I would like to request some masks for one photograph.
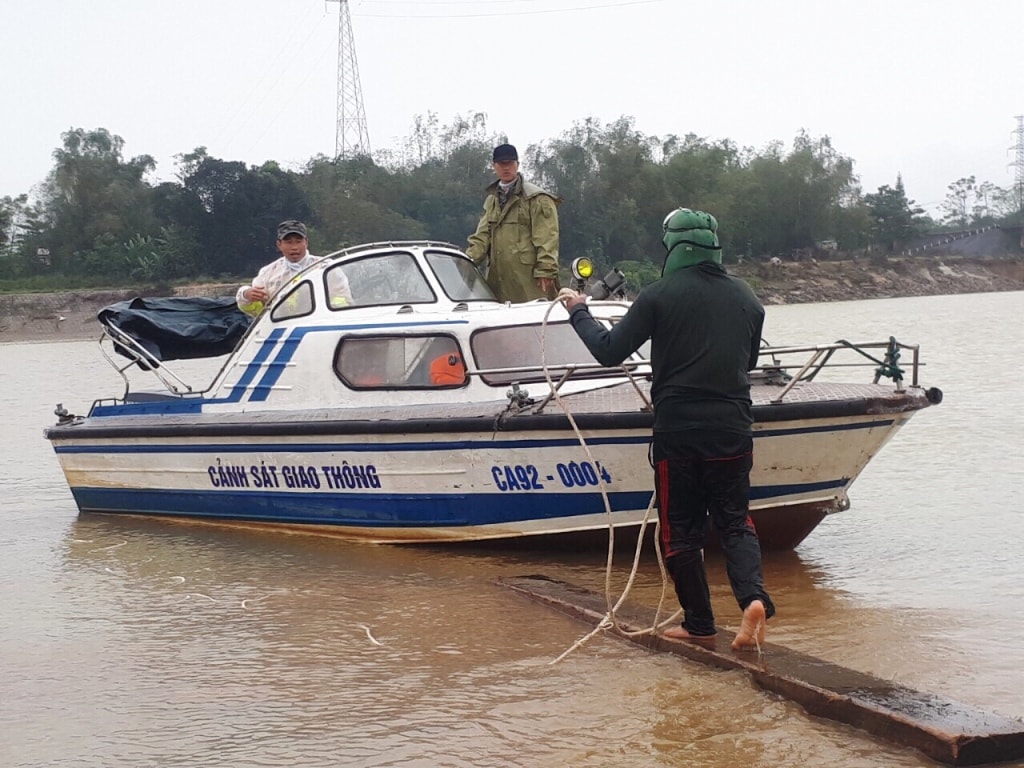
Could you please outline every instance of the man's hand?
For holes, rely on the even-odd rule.
[[[243,293],[243,297],[250,301],[266,302],[269,297],[267,290],[261,287],[251,286]]]
[[[551,277],[537,277],[536,280],[541,291],[547,296],[551,296],[555,289],[555,279]]]
[[[581,305],[586,305],[587,299],[588,297],[582,293],[576,293],[571,296],[563,296],[562,300],[567,311],[571,313],[574,307]]]

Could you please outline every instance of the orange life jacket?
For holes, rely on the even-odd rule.
[[[454,354],[437,356],[430,364],[430,379],[432,384],[440,386],[447,385],[460,385],[464,383],[466,378],[466,368],[460,357]]]

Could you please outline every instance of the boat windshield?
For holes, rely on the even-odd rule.
[[[474,264],[467,258],[449,253],[433,251],[426,254],[426,258],[447,296],[455,302],[479,300],[495,301],[496,297]]]
[[[343,310],[354,307],[415,304],[436,302],[437,298],[411,252],[396,251],[353,260],[332,266],[324,272],[325,288],[331,297],[332,286],[343,283],[336,274],[336,270],[342,270],[352,296],[352,303],[328,302],[332,310]]]
[[[484,382],[494,385],[505,385],[515,382],[545,381],[543,366],[544,362],[550,368],[562,368],[573,365],[595,365],[594,359],[568,322],[556,323],[512,326],[479,330],[471,338],[471,347],[479,369],[489,371],[480,375]],[[602,376],[622,371],[617,368],[598,368],[579,372],[575,376]],[[562,375],[560,370],[552,373],[554,379]]]

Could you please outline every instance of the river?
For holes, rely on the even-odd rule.
[[[718,671],[607,637],[595,638],[557,663],[552,663],[590,628],[495,585],[499,577],[539,573],[604,591],[606,554],[378,547],[321,538],[129,518],[79,516],[43,431],[58,402],[80,414],[95,397],[120,395],[119,379],[91,342],[0,343],[0,401],[8,421],[0,446],[0,483],[0,765],[71,768],[330,766],[660,766],[665,768],[746,766],[932,766],[921,754],[836,723],[807,716],[798,706],[757,689],[743,673]],[[1020,382],[1024,293],[995,293],[769,307],[764,335],[775,344],[888,338],[922,345],[925,385],[943,389],[945,402],[915,415],[852,486],[852,510],[827,518],[795,552],[766,555],[764,575],[779,612],[769,625],[769,641],[1006,716],[1024,718],[1024,520],[1019,492],[1024,485],[1024,389]],[[709,569],[719,623],[734,629],[738,619],[719,555],[710,554]],[[630,600],[654,605],[661,587],[656,561],[646,557]],[[628,552],[616,564],[613,581],[620,590],[630,566]]]

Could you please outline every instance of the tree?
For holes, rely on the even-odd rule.
[[[785,161],[791,187],[796,190],[795,208],[792,212],[794,248],[813,248],[816,241],[832,237],[835,233],[836,219],[841,203],[849,197],[850,190],[856,186],[852,161],[835,150],[828,135],[816,140],[802,130],[794,141],[793,149]]]
[[[566,265],[579,256],[588,256],[603,270],[623,260],[650,259],[652,239],[665,212],[658,210],[664,197],[658,178],[661,172],[654,156],[661,152],[662,144],[656,137],[646,136],[635,129],[632,118],[623,117],[604,126],[591,118],[579,123],[549,144],[531,148],[529,158],[537,181],[562,199],[559,209],[560,237],[560,259]]]
[[[754,157],[733,182],[732,206],[737,212],[730,215],[725,212],[720,214],[723,224],[731,220],[742,226],[733,232],[749,244],[750,255],[787,255],[794,246],[792,234],[791,206],[789,200],[794,192],[789,189],[782,144],[774,141],[766,150]]]
[[[179,158],[179,177],[182,183],[182,195],[164,194],[163,203],[187,218],[176,222],[194,235],[203,253],[203,263],[207,271],[214,274],[243,275],[254,273],[262,265],[276,258],[274,233],[279,222],[286,219],[298,219],[310,222],[312,210],[305,195],[298,185],[296,174],[282,170],[276,163],[268,162],[259,167],[210,157],[203,146]]]
[[[728,196],[727,189],[729,177],[742,167],[744,155],[734,143],[728,140],[712,142],[692,134],[687,134],[682,141],[673,135],[663,146],[665,151],[660,193],[663,197],[658,207],[666,213],[678,206],[702,208],[711,211],[717,211],[716,215],[724,215]]]
[[[7,197],[0,199],[0,257],[0,277],[13,278],[32,275],[49,268],[49,257],[45,248],[41,254],[37,252],[38,245],[43,228],[39,206],[29,203],[28,194],[22,194],[15,198]]]
[[[610,266],[605,257],[603,245],[596,234],[599,215],[598,162],[596,149],[602,129],[596,120],[589,119],[576,123],[560,136],[530,151],[529,163],[535,183],[559,196],[560,262],[568,265],[574,257],[585,256],[599,263],[600,268]]]
[[[992,212],[997,219],[1005,222],[1011,220],[1015,223],[1019,223],[1021,219],[1022,207],[1019,187],[1007,188],[993,187],[990,200]]]
[[[408,239],[427,239],[427,229],[424,224],[401,213],[403,194],[401,179],[376,164],[369,156],[330,159],[322,156],[308,163],[305,173],[296,180],[314,212],[314,219],[319,222],[315,237],[319,243],[325,243],[325,253],[366,242]]]
[[[439,127],[434,123],[435,134],[428,139],[433,148],[424,161],[415,166],[408,165],[398,170],[397,179],[401,193],[396,211],[411,220],[419,221],[430,237],[458,244],[465,244],[467,236],[475,230],[481,212],[484,189],[495,179],[491,170],[491,149],[503,140],[488,130],[484,113],[476,113],[469,117],[457,116],[451,124]]]
[[[973,175],[968,177],[964,177],[948,185],[947,194],[941,206],[946,214],[942,222],[953,227],[965,228],[969,227],[971,222],[969,202],[976,188],[976,180]]]
[[[485,187],[493,181],[489,152],[505,138],[487,129],[486,115],[477,111],[442,126],[434,113],[417,117],[403,152],[343,159],[317,156],[298,172],[286,171],[273,161],[257,166],[211,157],[203,146],[177,156],[177,179],[152,186],[145,178],[155,164],[147,154],[126,161],[123,140],[104,129],[66,131],[38,205],[30,205],[27,196],[0,199],[0,276],[22,278],[47,270],[55,279],[129,281],[248,275],[276,256],[273,233],[279,220],[298,218],[310,225],[311,250],[320,254],[367,241],[432,238],[462,245],[478,223]],[[799,133],[789,147],[777,140],[757,150],[688,133],[660,138],[639,132],[630,116],[606,124],[589,117],[554,139],[520,149],[524,175],[560,197],[561,261],[566,268],[577,255],[591,258],[600,274],[615,266],[628,271],[633,289],[659,275],[663,257],[661,222],[668,211],[680,206],[703,209],[718,217],[724,260],[775,255],[789,257],[833,239],[842,251],[880,242],[890,252],[923,231],[930,219],[906,195],[902,179],[863,196],[850,159],[839,152],[828,138]],[[1021,213],[1020,187],[1007,191],[971,176],[949,185],[945,223],[963,227],[996,222]],[[52,266],[38,258],[50,254]]]
[[[8,197],[4,197],[0,202],[0,247],[9,245],[15,239],[11,230],[14,219],[14,202],[12,198]]]
[[[51,251],[53,268],[71,274],[81,274],[88,270],[86,263],[98,240],[124,241],[136,234],[148,234],[158,229],[151,210],[150,188],[144,181],[145,174],[156,167],[152,156],[142,155],[127,161],[122,158],[123,139],[102,128],[89,131],[79,128],[62,133],[62,147],[53,152],[55,165],[44,185],[42,199],[42,213],[46,227],[39,245]],[[117,263],[102,262],[99,266],[112,274],[117,273]]]
[[[1019,208],[1015,191],[1001,188],[987,181],[976,184],[974,191],[974,203],[971,209],[971,224],[975,226],[984,226],[993,225],[1002,220],[1008,219],[1019,212]]]
[[[878,188],[876,193],[866,195],[864,199],[872,222],[871,238],[873,243],[883,245],[887,252],[892,252],[920,233],[919,218],[926,212],[906,196],[902,176],[898,174],[894,188],[884,185]]]

